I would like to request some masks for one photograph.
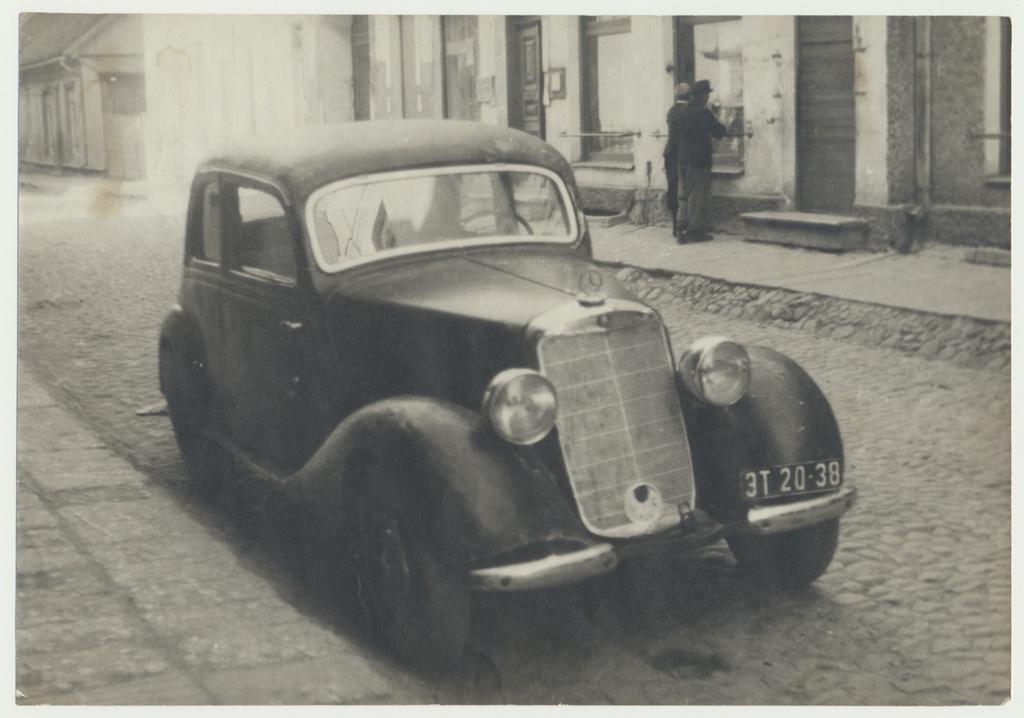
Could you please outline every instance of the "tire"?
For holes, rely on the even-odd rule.
[[[376,470],[363,487],[354,505],[354,537],[356,556],[356,580],[359,603],[366,614],[372,631],[385,647],[410,664],[436,670],[453,664],[464,656],[469,636],[471,617],[470,594],[461,577],[441,560],[426,534],[427,517],[413,515],[411,506],[423,507],[423,503],[402,494],[410,484],[396,481]]]
[[[796,590],[811,583],[823,574],[831,562],[837,548],[839,531],[839,519],[831,520],[779,535],[763,536],[740,534],[726,537],[730,549],[745,573],[759,583],[784,590]]]
[[[193,488],[201,493],[212,494],[222,485],[222,478],[229,469],[230,461],[227,452],[205,432],[209,421],[211,393],[206,376],[201,369],[192,369],[203,366],[201,360],[188,361],[178,355],[166,344],[160,347],[160,377],[173,430]]]

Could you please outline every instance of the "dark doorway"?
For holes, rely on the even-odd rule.
[[[801,210],[812,212],[849,212],[855,201],[855,166],[856,130],[854,96],[854,71],[853,26],[851,17],[798,17],[797,126],[798,200]]]
[[[543,139],[545,130],[542,93],[541,20],[537,17],[510,17],[508,21],[509,53],[509,83],[508,88],[509,126],[520,129]]]

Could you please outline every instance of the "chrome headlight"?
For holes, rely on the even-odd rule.
[[[510,442],[521,445],[533,444],[544,438],[554,426],[557,409],[557,400],[554,387],[541,373],[527,369],[510,369],[501,372],[492,379],[484,394],[482,409],[499,435]]]
[[[684,354],[679,362],[678,370],[685,386],[700,400],[718,406],[728,406],[737,402],[745,393],[748,387],[750,376],[750,361],[747,352],[740,344],[721,337],[705,337],[693,343]]]

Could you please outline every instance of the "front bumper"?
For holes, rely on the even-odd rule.
[[[602,543],[597,545],[569,553],[552,555],[529,561],[514,564],[478,569],[469,572],[469,588],[479,591],[514,592],[567,585],[613,571],[619,562],[612,544]]]
[[[753,508],[748,511],[746,531],[759,535],[769,535],[791,531],[821,522],[838,518],[851,508],[856,500],[856,490],[852,487],[844,487],[836,493],[796,503],[773,506]]]
[[[611,572],[618,566],[620,554],[641,553],[656,546],[670,543],[694,548],[712,543],[728,531],[768,535],[791,531],[840,517],[855,504],[856,490],[851,487],[844,487],[836,493],[791,504],[753,508],[748,511],[747,521],[730,525],[727,529],[699,511],[690,512],[684,516],[679,530],[648,536],[643,540],[625,543],[617,548],[608,542],[566,553],[556,554],[533,560],[472,570],[468,573],[468,585],[471,590],[489,592],[514,592],[564,586]]]

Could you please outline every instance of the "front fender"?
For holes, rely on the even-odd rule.
[[[165,395],[176,392],[180,395],[184,391],[188,391],[197,386],[204,386],[206,379],[206,355],[201,332],[195,318],[185,312],[180,305],[174,304],[161,325],[159,339],[160,364],[158,375],[160,392]]]
[[[423,530],[452,565],[483,565],[490,559],[536,543],[570,541],[577,545],[594,544],[571,507],[559,491],[555,478],[529,459],[523,452],[497,437],[480,414],[446,402],[420,397],[400,397],[380,401],[357,412],[340,424],[306,466],[286,480],[280,489],[284,502],[316,512],[318,520],[340,528],[347,514],[346,503],[359,494],[353,490],[369,466],[383,466],[400,483]]]
[[[747,346],[751,362],[751,379],[747,395],[731,407],[714,407],[702,405],[691,399],[684,400],[687,430],[690,438],[699,497],[703,508],[721,522],[742,521],[749,506],[742,497],[740,477],[742,472],[824,459],[843,459],[843,448],[839,428],[830,404],[810,376],[793,360],[778,352],[761,346]]]

